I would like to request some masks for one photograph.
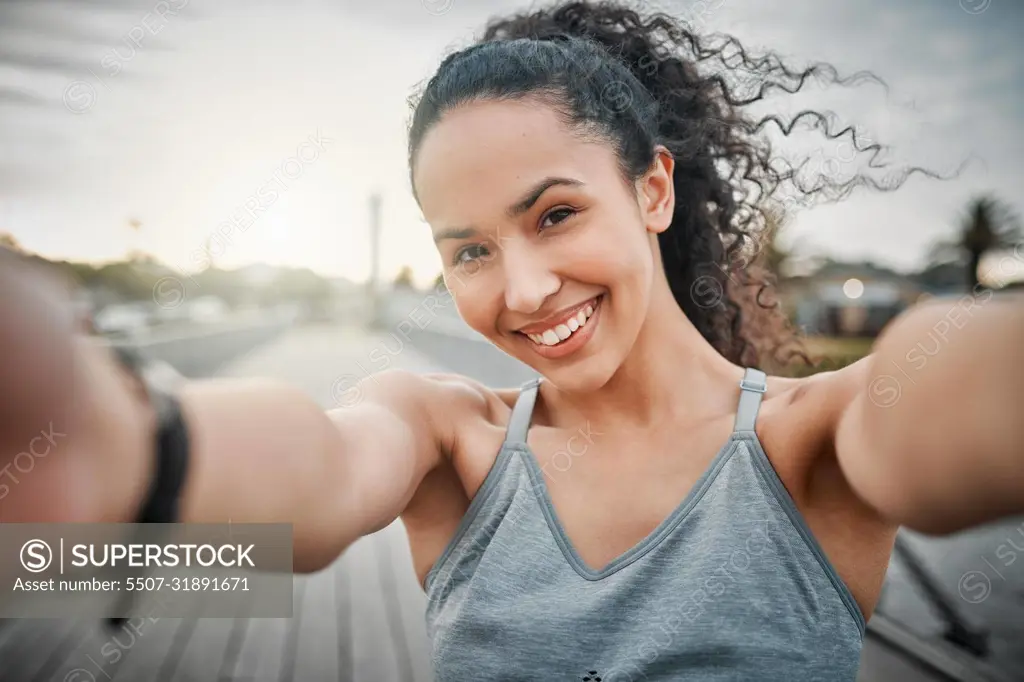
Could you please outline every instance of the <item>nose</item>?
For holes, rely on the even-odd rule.
[[[506,247],[503,257],[503,266],[505,282],[505,304],[509,310],[530,315],[540,309],[546,299],[559,291],[562,283],[561,278],[550,268],[541,251],[523,243]]]

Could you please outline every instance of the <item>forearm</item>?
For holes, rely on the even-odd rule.
[[[1024,333],[1024,297],[986,294],[976,299],[930,302],[899,317],[876,342],[864,389],[843,419],[837,439],[841,465],[860,494],[893,521],[927,533],[947,533],[1024,511]]]
[[[293,527],[295,571],[319,570],[355,539],[351,522],[344,518],[343,501],[349,498],[356,477],[347,472],[358,453],[340,443],[342,436],[330,418],[311,397],[283,383],[263,380],[211,380],[184,383],[177,391],[190,441],[186,478],[181,493],[178,521],[189,523],[290,523]],[[4,450],[0,457],[8,466],[0,481],[0,518],[5,522],[132,522],[137,518],[154,475],[156,420],[145,398],[131,388],[131,379],[106,348],[92,339],[81,337],[74,342],[74,356],[66,388],[68,394],[66,416],[33,427],[46,438]]]
[[[354,461],[362,454],[344,446],[342,435],[318,404],[300,390],[276,381],[260,380],[200,381],[185,385],[179,393],[190,439],[190,463],[181,503],[181,522],[292,523],[296,573],[320,570],[340,554],[358,535],[344,512],[344,503],[354,495]]]

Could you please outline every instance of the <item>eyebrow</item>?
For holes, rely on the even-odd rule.
[[[525,193],[522,198],[515,202],[506,209],[506,215],[511,218],[517,218],[530,209],[549,188],[556,186],[563,186],[578,187],[584,185],[582,181],[570,178],[550,176],[537,183]],[[477,235],[478,231],[472,227],[458,227],[441,230],[433,236],[435,244],[448,239],[466,239]]]

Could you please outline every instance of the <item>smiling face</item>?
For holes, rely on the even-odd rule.
[[[656,234],[667,228],[673,211],[672,158],[660,153],[651,170],[633,184],[624,181],[611,143],[585,140],[571,132],[552,109],[530,98],[513,102],[480,101],[449,111],[425,136],[418,151],[413,178],[423,214],[429,224],[443,262],[445,281],[465,322],[505,352],[537,370],[567,392],[593,390],[604,384],[626,359],[649,313],[652,285],[660,265]]]

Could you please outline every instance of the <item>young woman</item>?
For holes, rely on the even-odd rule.
[[[824,64],[794,72],[773,55],[753,58],[732,41],[713,47],[667,16],[644,17],[613,4],[572,3],[490,23],[481,42],[444,60],[416,106],[409,141],[411,182],[444,264],[446,281],[465,322],[544,377],[516,390],[496,390],[464,377],[388,371],[362,383],[360,404],[324,414],[310,398],[279,383],[208,381],[189,383],[177,392],[191,445],[176,519],[185,522],[292,522],[296,572],[324,569],[356,539],[402,518],[428,602],[426,618],[440,680],[854,680],[866,622],[877,600],[898,525],[939,535],[1024,511],[1024,342],[1024,303],[982,290],[960,301],[918,305],[891,324],[868,358],[839,370],[794,380],[759,372],[780,354],[771,310],[747,294],[764,280],[749,257],[776,189],[798,181],[794,168],[780,169],[744,107],[769,89],[795,91],[809,78],[843,81]],[[75,429],[0,505],[5,521],[129,521],[137,518],[153,474],[151,412],[113,358],[81,338],[71,344],[77,391],[69,402],[55,371],[37,374],[33,396],[4,415],[3,451],[13,453],[35,424],[65,413]],[[9,270],[3,291],[6,347],[1,359],[13,373],[38,365],[25,338],[71,338],[61,319],[41,317]],[[807,189],[835,197],[864,180]]]

